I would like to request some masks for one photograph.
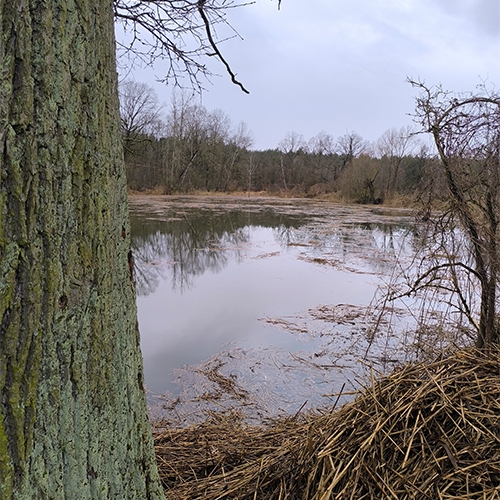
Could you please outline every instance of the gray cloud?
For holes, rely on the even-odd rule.
[[[280,12],[276,8],[276,1],[258,0],[256,4],[231,11],[231,22],[245,40],[233,39],[221,45],[221,49],[240,79],[251,92],[248,96],[231,84],[222,66],[211,58],[207,64],[222,76],[217,78],[202,97],[202,103],[209,109],[222,108],[235,123],[244,121],[255,134],[257,149],[274,148],[288,131],[295,131],[308,139],[323,130],[336,137],[354,130],[369,140],[375,140],[390,128],[403,126],[411,123],[415,92],[405,81],[407,77],[422,78],[429,84],[442,83],[445,88],[458,91],[472,90],[482,78],[500,85],[500,71],[499,0],[310,0],[283,0]],[[158,69],[138,72],[135,79],[151,82],[162,72]],[[171,89],[155,85],[161,99],[168,101]]]
[[[477,2],[478,6],[473,8],[473,18],[478,30],[481,31],[483,30],[490,35],[496,37],[500,36],[500,2],[497,0],[478,0]]]
[[[437,0],[437,3],[445,14],[454,17],[463,21],[463,25],[474,31],[479,37],[487,36],[496,37],[500,36],[500,2],[497,0]]]

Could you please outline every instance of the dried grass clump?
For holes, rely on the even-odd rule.
[[[407,366],[382,379],[375,380],[350,403],[335,411],[275,420],[262,427],[249,427],[235,414],[213,415],[202,424],[183,429],[158,431],[155,438],[158,464],[167,499],[315,499],[500,499],[500,350],[487,353],[471,350],[462,350],[444,359]]]

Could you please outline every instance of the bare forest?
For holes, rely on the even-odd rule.
[[[436,170],[436,163],[423,143],[410,127],[387,130],[375,143],[370,143],[355,132],[348,132],[339,138],[322,131],[308,140],[296,132],[286,132],[274,149],[262,151],[253,149],[253,136],[245,123],[233,124],[228,116],[221,109],[209,110],[199,104],[197,97],[178,91],[169,105],[161,105],[154,89],[143,83],[124,81],[120,87],[122,127],[128,183],[130,189],[140,191],[153,191],[158,194],[205,192],[265,192],[272,195],[313,197],[332,194],[341,200],[358,203],[377,204],[420,195],[430,187],[427,181],[430,172]]]

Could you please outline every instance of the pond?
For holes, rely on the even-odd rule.
[[[345,400],[369,367],[382,371],[390,369],[406,355],[402,345],[409,315],[397,303],[386,309],[383,322],[375,312],[381,285],[390,281],[405,260],[413,255],[414,220],[410,210],[378,207],[346,206],[321,201],[243,197],[190,197],[130,196],[132,247],[134,253],[138,312],[148,399],[153,417],[176,418],[182,422],[194,421],[208,411],[243,407],[254,416],[264,418]]]

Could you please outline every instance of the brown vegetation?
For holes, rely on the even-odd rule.
[[[271,421],[261,427],[249,426],[235,413],[213,414],[202,424],[181,429],[163,429],[157,424],[155,444],[159,469],[167,499],[337,499],[352,498],[359,499],[384,498],[403,499],[500,498],[500,351],[495,350],[487,354],[474,350],[462,350],[449,357],[428,363],[413,364],[395,371],[388,377],[376,380],[357,395],[356,400],[331,413],[300,415]]]

